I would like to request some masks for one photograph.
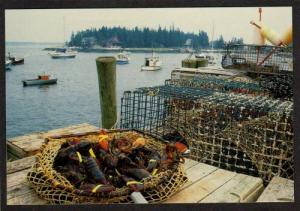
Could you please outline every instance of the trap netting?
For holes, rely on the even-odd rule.
[[[233,78],[222,78],[213,76],[209,76],[201,75],[203,76],[194,77],[191,79],[169,79],[165,81],[165,85],[175,86],[180,87],[189,87],[194,88],[211,89],[216,91],[225,92],[229,92],[246,94],[259,95],[270,95],[269,91],[265,88],[261,87],[259,83],[254,81],[245,82],[237,81],[239,79]]]
[[[209,89],[176,86],[172,85],[165,85],[165,86],[142,88],[132,92],[125,92],[122,99],[120,128],[135,128],[153,133],[162,136],[176,130],[183,134],[190,146],[191,153],[190,157],[195,160],[233,171],[255,176],[260,176],[267,184],[275,174],[283,177],[293,179],[294,168],[293,157],[293,144],[294,136],[292,124],[293,124],[293,102],[273,99],[266,96],[254,96],[242,94],[216,92]]]
[[[91,141],[91,143],[98,142],[99,132],[89,132],[80,134],[66,135],[46,139],[47,143],[43,145],[41,151],[37,156],[36,162],[27,176],[27,180],[39,196],[53,204],[102,203],[134,203],[130,197],[132,190],[127,185],[109,192],[90,192],[88,193],[77,188],[71,184],[69,180],[53,168],[54,161],[62,144],[72,141],[78,138]],[[184,172],[182,163],[179,163],[173,170],[169,169],[159,172],[151,177],[145,178],[138,182],[143,184],[142,194],[149,203],[154,203],[163,201],[167,199],[176,192],[188,180]],[[165,143],[155,137],[138,131],[120,130],[113,130],[108,133],[110,138],[120,135],[123,137],[133,138],[145,138],[147,141],[147,147],[161,153],[165,148]]]
[[[225,53],[222,58],[222,62],[221,63],[223,68],[228,69],[226,68],[235,69],[239,69],[257,72],[270,73],[292,73],[293,67],[293,59],[292,48],[288,47],[282,47],[253,45],[228,45]]]

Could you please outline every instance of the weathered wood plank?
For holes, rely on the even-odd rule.
[[[185,188],[186,188],[194,183],[199,180],[210,174],[218,169],[217,167],[216,167],[201,163],[197,163],[197,164],[187,169],[186,170],[186,174],[188,178],[188,182],[182,186],[178,192],[179,192]]]
[[[257,202],[293,202],[294,200],[294,181],[292,180],[286,179],[281,177],[275,176],[270,182],[266,188],[258,199]]]
[[[8,205],[42,205],[47,204],[49,203],[45,200],[38,197],[38,195],[33,192],[29,192],[31,193],[27,193],[27,194],[12,198],[10,198],[7,202]]]
[[[219,169],[199,180],[176,194],[166,201],[164,202],[169,203],[197,203],[200,201],[210,193],[212,192],[224,184],[231,179],[236,175],[236,173],[228,171],[221,169]]]
[[[28,157],[14,161],[10,162],[7,163],[7,174],[9,174],[26,169],[31,167],[34,163],[36,159],[36,157],[35,156],[31,156],[29,157]]]
[[[184,165],[184,169],[186,170],[198,164],[200,162],[195,161],[191,159],[187,159],[186,157]]]
[[[7,142],[7,149],[8,153],[9,153],[15,157],[19,159],[20,158],[26,157],[27,156],[25,151],[12,143],[11,143],[7,141],[6,144]]]
[[[8,200],[12,198],[18,197],[26,194],[34,192],[32,188],[30,188],[29,184],[26,182],[22,182],[22,183],[12,186],[7,189],[7,200]]]
[[[7,143],[8,149],[10,152],[18,157],[22,158],[28,156],[34,155],[39,152],[40,149],[43,143],[45,138],[52,135],[60,135],[72,133],[77,133],[94,131],[98,129],[98,127],[91,125],[87,123],[82,123],[84,124],[73,125],[63,128],[56,129],[45,132],[34,133],[21,136],[8,139]]]
[[[202,200],[201,199],[201,203],[208,203],[229,202],[254,202],[258,197],[262,191],[263,189],[263,183],[262,179],[242,174],[237,174],[229,181],[215,191],[210,194]]]
[[[28,173],[30,169],[26,169],[24,170],[10,174],[7,175],[7,193],[9,190],[9,188],[19,184],[24,183],[26,182],[26,178],[27,174]]]

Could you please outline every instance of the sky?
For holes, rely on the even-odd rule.
[[[119,26],[128,28],[139,27],[147,27],[157,29],[159,25],[164,28],[173,25],[183,31],[197,33],[201,30],[206,31],[211,38],[213,33],[214,40],[222,34],[226,42],[233,37],[239,37],[243,38],[245,43],[251,43],[253,39],[253,26],[248,23],[252,20],[258,20],[258,7],[238,7],[236,8],[149,8],[127,9],[46,9],[24,10],[5,10],[5,31],[6,41],[31,42],[63,42],[69,40],[71,33],[90,28],[99,28],[103,26]],[[292,7],[262,7],[262,22],[280,35],[283,34],[292,23]]]

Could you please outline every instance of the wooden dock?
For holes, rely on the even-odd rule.
[[[254,177],[225,170],[212,166],[187,159],[184,165],[187,175],[189,181],[175,194],[164,203],[204,203],[227,202],[254,202],[258,199],[259,202],[264,202],[268,200],[284,202],[283,201],[289,202],[294,200],[294,185],[293,181],[282,178],[276,177],[271,181],[268,187],[264,190],[263,182],[260,178]],[[7,163],[7,205],[28,205],[47,204],[47,201],[38,197],[34,191],[30,188],[26,178],[27,174],[35,160],[34,154],[38,152],[43,142],[43,138],[49,135],[85,132],[94,131],[98,128],[85,123],[85,124],[76,125],[65,128],[50,131],[43,133],[33,134],[15,138],[9,140],[10,147],[16,152],[22,152],[24,158]],[[33,141],[32,146],[29,144]]]
[[[12,138],[8,139],[7,142],[7,149],[9,154],[16,158],[22,158],[33,155],[37,153],[44,142],[45,137],[53,135],[64,134],[77,133],[94,131],[98,129],[98,127],[91,125],[87,123],[82,123],[84,124],[73,125],[63,128],[52,130],[45,132],[41,132],[29,134]]]

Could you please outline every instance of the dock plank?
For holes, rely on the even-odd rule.
[[[212,193],[210,194],[202,200],[201,199],[201,203],[214,203],[223,202],[221,203],[228,202],[254,202],[259,196],[263,190],[263,182],[261,178],[254,177],[241,174],[237,174],[229,181]]]
[[[27,157],[22,159],[15,160],[17,161],[9,162],[7,164],[7,174],[9,174],[26,169],[31,167],[36,159],[36,157],[34,156],[29,156],[31,157]]]
[[[43,205],[48,204],[48,201],[45,200],[40,198],[36,193],[32,192],[28,193],[27,194],[12,198],[8,200],[7,201],[7,205]]]
[[[276,176],[275,175],[266,188],[258,199],[257,202],[294,202],[294,182],[295,181],[284,178]]]
[[[198,162],[191,159],[187,159],[186,157],[184,165],[184,169],[186,170],[198,164]]]
[[[26,178],[27,174],[28,173],[30,169],[29,168],[21,171],[20,171],[10,174],[7,175],[7,192],[9,191],[11,187],[27,182]]]
[[[29,156],[34,155],[39,152],[40,149],[46,137],[54,135],[60,135],[74,133],[78,133],[94,131],[98,129],[98,127],[91,125],[87,123],[83,123],[83,124],[72,125],[67,127],[52,130],[45,132],[40,132],[36,133],[28,134],[21,136],[8,139],[7,144],[8,151],[14,155],[20,158],[26,157]]]
[[[233,178],[236,174],[236,173],[228,171],[221,169],[219,169],[215,171],[185,188],[173,196],[169,199],[164,202],[167,203],[197,203],[200,201],[210,193],[214,191],[228,181]]]

